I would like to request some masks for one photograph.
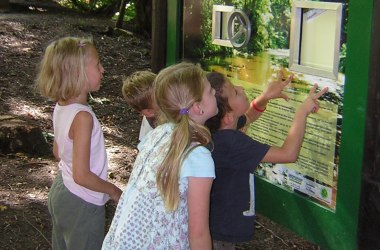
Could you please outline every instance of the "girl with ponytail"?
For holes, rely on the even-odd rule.
[[[156,101],[161,110],[160,124],[143,139],[138,146],[139,150],[130,179],[120,199],[112,224],[103,244],[103,249],[211,249],[211,239],[209,229],[209,205],[211,185],[215,175],[214,164],[210,152],[206,147],[211,141],[210,133],[203,123],[218,112],[215,97],[215,91],[210,85],[202,69],[194,64],[183,62],[162,70],[157,76],[154,84]]]

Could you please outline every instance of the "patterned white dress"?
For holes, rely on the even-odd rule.
[[[139,153],[136,159],[132,173],[128,183],[120,199],[110,228],[103,243],[103,250],[110,249],[114,250],[121,249],[163,249],[167,250],[172,249],[189,249],[188,232],[188,223],[187,192],[188,184],[187,177],[191,176],[198,177],[210,177],[215,178],[215,173],[214,164],[209,150],[201,146],[195,148],[187,157],[183,162],[181,168],[179,185],[180,191],[180,200],[178,208],[173,212],[166,212],[163,201],[156,187],[156,171],[158,167],[162,162],[168,150],[174,126],[173,124],[168,123],[160,126],[151,132],[143,139],[139,145]]]

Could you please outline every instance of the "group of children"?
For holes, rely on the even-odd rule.
[[[250,211],[250,178],[259,162],[285,163],[297,160],[304,135],[307,115],[318,111],[318,100],[328,89],[316,92],[316,85],[311,89],[307,98],[297,111],[287,137],[282,147],[274,147],[257,142],[239,130],[254,121],[265,111],[267,103],[274,98],[288,98],[282,91],[293,78],[282,79],[282,71],[260,96],[249,102],[243,88],[234,85],[221,74],[213,72],[207,74],[198,66],[191,63],[182,62],[163,69],[157,75],[147,71],[136,72],[124,80],[122,92],[128,104],[143,115],[138,147],[139,151],[129,180],[123,192],[107,180],[108,164],[103,135],[99,122],[87,102],[88,93],[99,90],[103,69],[92,41],[84,38],[66,37],[52,42],[46,49],[36,82],[41,93],[56,102],[53,115],[53,122],[55,139],[53,149],[60,170],[49,192],[48,205],[53,224],[52,249],[234,249],[234,243],[252,240],[254,224],[254,211]],[[107,234],[104,239],[105,215],[104,206],[110,197],[118,206]]]

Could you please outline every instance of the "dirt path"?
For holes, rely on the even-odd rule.
[[[140,118],[123,100],[120,92],[122,77],[135,71],[150,69],[150,41],[139,37],[112,33],[108,27],[113,27],[113,23],[108,20],[78,15],[56,7],[46,1],[29,1],[24,4],[13,5],[10,13],[0,14],[0,115],[15,115],[37,121],[50,143],[52,130],[51,115],[53,103],[47,101],[34,92],[32,85],[36,74],[36,66],[47,43],[53,39],[67,35],[92,36],[95,42],[103,65],[106,71],[100,91],[94,94],[90,103],[102,124],[106,140],[107,153],[110,159],[110,180],[121,188],[126,184],[137,152],[136,147]],[[51,156],[32,156],[21,153],[0,154],[0,235],[1,249],[50,249],[50,239],[51,225],[46,203],[48,191],[57,171],[55,162]],[[300,238],[259,215],[255,240],[247,244],[241,245],[238,249],[318,249],[318,247]],[[112,219],[115,207],[111,202],[107,207],[107,226]],[[36,7],[37,2],[44,3]]]

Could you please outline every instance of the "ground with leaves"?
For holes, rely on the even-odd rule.
[[[8,13],[0,14],[0,115],[13,115],[35,121],[42,130],[51,146],[52,140],[52,131],[51,114],[54,103],[48,101],[38,95],[33,88],[33,83],[36,73],[36,67],[48,42],[58,37],[69,35],[93,37],[103,65],[106,71],[100,91],[93,94],[90,103],[102,124],[110,163],[109,177],[112,182],[122,188],[127,182],[136,153],[137,137],[141,119],[123,100],[120,92],[122,77],[138,70],[150,70],[150,40],[127,32],[115,32],[112,28],[114,24],[109,20],[76,14],[53,5],[48,1],[30,1],[23,3],[14,4]],[[47,208],[47,195],[52,182],[57,172],[57,165],[51,154],[33,156],[20,152],[18,153],[0,153],[0,240],[2,249],[50,249],[50,237],[51,227],[50,218]],[[238,249],[318,249],[318,247],[306,241],[262,216],[258,216],[255,241],[239,246]],[[116,207],[110,202],[107,206],[107,227],[111,220]]]

